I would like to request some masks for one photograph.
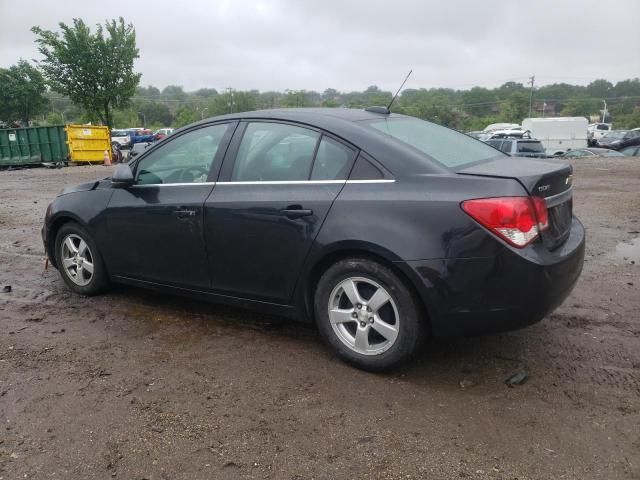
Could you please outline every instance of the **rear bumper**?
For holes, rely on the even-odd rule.
[[[505,247],[498,255],[491,257],[417,261],[407,262],[412,277],[418,278],[420,292],[424,299],[429,313],[432,331],[435,336],[463,336],[513,330],[536,323],[559,306],[570,294],[582,271],[585,249],[585,232],[581,223],[574,217],[570,236],[564,244],[552,252],[548,251],[538,242],[529,248],[519,251]]]

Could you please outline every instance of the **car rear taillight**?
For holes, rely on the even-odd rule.
[[[548,213],[545,201],[542,197],[502,197],[498,198],[486,198],[469,200],[462,202],[461,207],[469,215],[492,232],[515,247],[522,248],[534,241],[538,236],[540,232],[548,228]]]

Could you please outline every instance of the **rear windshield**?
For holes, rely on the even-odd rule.
[[[542,145],[539,141],[532,142],[518,141],[517,152],[528,153],[541,153],[545,151]]]
[[[447,167],[456,167],[496,157],[498,154],[496,150],[485,144],[462,133],[432,123],[417,119],[404,117],[406,118],[389,118],[370,120],[363,122],[373,128],[415,148]]]
[[[117,130],[112,130],[111,132],[111,136],[114,137],[120,137],[127,136],[129,132],[125,131]]]

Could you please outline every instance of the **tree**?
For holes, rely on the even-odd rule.
[[[37,36],[38,49],[44,58],[40,63],[45,77],[52,89],[68,97],[76,104],[81,106],[90,117],[96,117],[104,124],[111,127],[113,123],[112,112],[114,108],[123,109],[129,105],[142,75],[134,72],[134,60],[139,57],[133,24],[126,24],[121,16],[118,21],[112,20],[103,26],[97,25],[96,34],[92,33],[86,24],[80,19],[73,19],[73,26],[59,23],[61,33],[44,30],[36,26],[31,29]]]
[[[586,88],[587,93],[592,97],[599,98],[607,98],[612,96],[614,86],[608,81],[603,79],[599,79],[590,83]]]
[[[151,101],[141,100],[143,101],[136,101],[135,104],[136,111],[141,113],[148,124],[153,125],[159,124],[163,126],[169,126],[173,120],[173,116],[168,106],[162,103]]]
[[[597,99],[584,95],[573,98],[567,102],[564,108],[560,113],[564,116],[583,116],[588,118],[594,114],[598,114],[603,103]]]
[[[17,64],[12,66],[8,69],[0,69],[0,118],[4,120],[21,120],[26,124],[36,115],[43,112],[49,101],[45,96],[47,86],[41,73],[26,61],[21,59]]]
[[[199,113],[194,109],[188,106],[185,106],[178,109],[174,123],[174,126],[177,128],[190,124],[201,119]]]
[[[500,113],[504,121],[509,122],[519,123],[528,116],[529,108],[529,96],[523,91],[514,91],[505,102],[502,103],[500,107]]]
[[[464,103],[464,110],[471,115],[478,115],[482,116],[490,114],[495,103],[496,97],[494,91],[481,87],[474,87],[470,90],[466,91],[462,94],[462,100]]]

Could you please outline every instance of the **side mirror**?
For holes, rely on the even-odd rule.
[[[130,186],[134,184],[134,180],[133,173],[131,169],[128,164],[119,164],[116,168],[111,178],[111,183],[112,187],[117,188],[125,188]]]

